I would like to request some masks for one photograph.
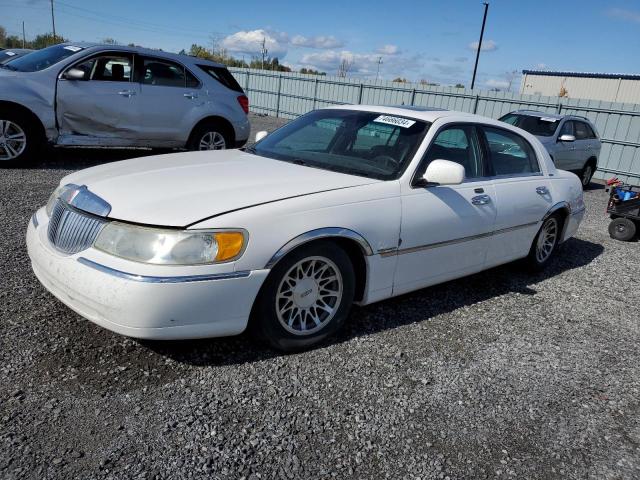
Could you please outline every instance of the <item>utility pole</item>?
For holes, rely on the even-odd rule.
[[[382,57],[381,55],[379,58],[378,56],[377,66],[376,81],[377,81],[379,77],[380,66],[383,62]]]
[[[26,22],[22,21],[22,33],[23,37],[22,48],[25,49],[26,42],[25,27],[25,23]]]
[[[483,38],[486,21],[489,4],[488,2],[483,2],[484,6],[484,13],[479,42],[478,44],[475,62],[472,80],[471,85],[471,89],[474,88],[479,58],[482,45]]]
[[[261,45],[262,64],[262,69],[264,70],[265,59],[268,52],[268,51],[266,48],[266,39],[267,38],[263,37],[262,46]]]
[[[50,0],[51,8],[52,27],[53,33],[53,44],[57,43],[56,42],[56,31],[55,26],[54,7],[54,0]]]

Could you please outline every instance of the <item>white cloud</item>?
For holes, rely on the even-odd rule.
[[[391,44],[387,44],[377,49],[376,52],[377,53],[384,55],[397,55],[401,53],[400,48],[396,45]]]
[[[640,23],[640,12],[628,10],[617,8],[612,8],[607,11],[607,14],[611,17],[627,21],[635,22],[636,23]]]
[[[495,79],[491,79],[487,80],[486,85],[487,87],[505,89],[509,87],[509,82],[505,80]]]
[[[481,51],[494,51],[498,48],[498,44],[493,40],[483,40],[482,46],[481,47]],[[476,41],[469,44],[468,47],[471,51],[476,51],[478,47],[478,42]]]
[[[346,50],[339,51],[335,50],[326,50],[328,51],[310,53],[303,55],[299,62],[300,66],[333,73],[337,71],[342,61],[345,60],[350,63],[348,76],[375,76],[378,71],[380,54],[376,53],[357,53]],[[409,57],[402,55],[384,56],[380,68],[380,76],[396,76],[401,75],[406,76],[408,71],[415,71],[423,65],[423,59],[416,55]]]
[[[281,32],[273,32],[262,29],[248,31],[240,31],[226,37],[221,42],[221,46],[230,52],[237,53],[243,53],[251,55],[260,55],[263,39],[268,52],[269,57],[283,57],[287,54],[289,41],[287,33]]]
[[[326,49],[339,48],[343,46],[343,42],[335,37],[330,35],[328,36],[322,36],[306,37],[299,35],[295,35],[291,40],[291,44],[298,47],[304,47],[320,49]]]
[[[548,65],[544,63],[537,63],[535,67],[536,70],[544,70],[548,69]]]

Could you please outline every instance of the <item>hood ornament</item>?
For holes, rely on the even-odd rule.
[[[86,185],[79,186],[74,184],[67,184],[59,197],[62,200],[66,203],[80,210],[102,217],[106,217],[110,212],[112,208],[110,204],[98,196],[88,190]]]

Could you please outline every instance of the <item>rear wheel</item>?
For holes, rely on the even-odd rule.
[[[637,230],[636,225],[632,220],[625,218],[616,218],[611,221],[608,229],[611,238],[622,241],[630,241],[635,235]]]
[[[559,214],[554,214],[545,219],[539,231],[534,240],[527,258],[527,263],[530,268],[535,271],[542,270],[556,252],[560,239],[562,224],[562,219]]]
[[[594,173],[594,169],[592,164],[591,163],[587,163],[582,170],[580,177],[583,188],[584,188],[588,187],[590,183]]]
[[[233,148],[231,135],[227,128],[216,122],[205,122],[195,128],[187,144],[187,148],[194,151],[215,150],[221,150]]]
[[[253,312],[252,325],[255,334],[276,349],[284,351],[295,351],[310,347],[333,334],[344,324],[353,301],[355,289],[355,273],[351,262],[346,252],[331,242],[321,242],[302,247],[288,255],[276,264],[266,281],[256,301]]]
[[[31,161],[36,153],[42,146],[42,138],[32,120],[26,116],[16,112],[2,111],[0,114],[0,167],[12,167],[25,165]]]

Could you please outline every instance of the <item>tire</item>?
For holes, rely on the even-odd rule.
[[[583,168],[580,174],[580,178],[582,185],[583,189],[588,187],[595,172],[592,162],[588,162]]]
[[[293,352],[308,348],[328,338],[343,326],[351,308],[355,291],[355,272],[351,261],[345,250],[330,242],[316,242],[293,251],[277,263],[266,280],[257,298],[252,312],[251,327],[254,336],[280,351]]]
[[[611,238],[622,241],[630,241],[635,236],[637,229],[635,222],[629,219],[625,218],[614,218],[611,222],[608,228],[609,232]]]
[[[200,124],[193,131],[187,144],[187,149],[192,151],[207,150],[222,150],[234,147],[232,135],[225,126],[217,122],[208,121]]]
[[[17,167],[26,166],[32,162],[35,156],[41,149],[44,144],[43,138],[36,125],[30,117],[17,111],[4,110],[0,112],[0,168],[5,167]]]
[[[530,251],[526,259],[526,263],[530,270],[535,271],[541,271],[553,257],[557,251],[563,225],[563,218],[558,214],[553,214],[543,221],[542,225],[532,244]]]

